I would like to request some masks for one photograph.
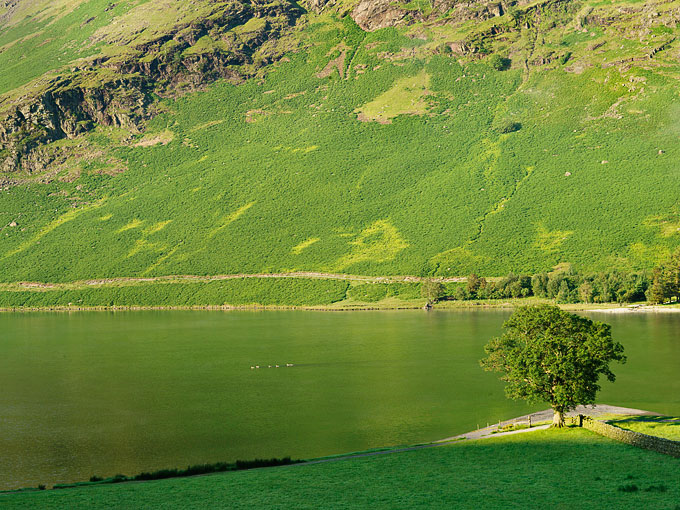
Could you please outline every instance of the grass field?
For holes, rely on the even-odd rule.
[[[649,508],[675,510],[680,506],[680,477],[679,460],[612,441],[581,429],[550,430],[448,445],[442,447],[324,463],[159,481],[95,486],[73,489],[0,495],[0,504],[5,508],[112,508],[149,507],[178,508],[201,507],[257,508],[459,508],[512,509],[552,508],[559,509],[581,508],[598,509]]]

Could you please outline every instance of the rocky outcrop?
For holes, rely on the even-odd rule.
[[[304,12],[297,4],[285,1],[260,4],[243,0],[215,7],[218,11],[202,19],[176,26],[169,32],[155,39],[129,49],[124,58],[97,57],[81,64],[67,74],[44,83],[39,94],[26,95],[16,100],[0,102],[0,171],[6,173],[22,170],[30,173],[41,169],[50,164],[53,151],[39,151],[40,146],[64,138],[73,138],[99,125],[125,127],[134,131],[145,120],[154,114],[154,95],[172,95],[196,88],[221,78],[237,82],[253,74],[259,67],[269,64],[282,55],[274,50],[253,58],[259,47],[280,37]],[[213,41],[212,45],[198,42],[205,40]]]
[[[16,10],[19,4],[19,0],[0,0],[0,9],[2,9],[0,12],[0,25],[9,19],[10,19],[13,14]]]
[[[496,0],[488,1],[435,0],[428,12],[417,9],[407,8],[398,2],[387,0],[360,0],[350,15],[363,30],[372,31],[382,28],[407,24],[424,21],[435,22],[440,19],[442,23],[457,23],[469,20],[484,20],[503,15],[510,6],[519,3],[513,0],[507,1],[500,1]]]
[[[48,152],[38,150],[42,145],[64,138],[72,138],[91,129],[97,124],[133,128],[142,120],[148,117],[151,111],[149,107],[153,102],[151,93],[153,86],[151,81],[143,77],[129,77],[107,81],[89,89],[77,84],[70,78],[55,79],[50,85],[47,91],[16,106],[0,123],[0,144],[3,149],[0,161],[0,171],[7,173],[21,169],[28,172],[39,171],[52,162],[52,156],[47,156]]]
[[[409,12],[390,0],[361,0],[352,12],[351,16],[354,20],[363,30],[372,31],[382,28],[395,26],[403,22]]]
[[[329,3],[329,0],[307,0],[306,5],[312,10],[318,13],[322,11],[325,6]]]

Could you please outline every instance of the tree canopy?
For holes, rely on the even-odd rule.
[[[553,426],[564,426],[564,413],[580,405],[594,404],[597,392],[601,389],[598,383],[601,374],[613,383],[615,376],[609,367],[611,361],[626,362],[622,344],[613,341],[609,325],[572,314],[550,305],[520,307],[505,323],[503,336],[492,339],[485,347],[486,357],[479,362],[485,370],[503,372],[501,379],[507,383],[505,390],[508,397],[533,402],[544,401],[549,402],[554,411]]]
[[[445,296],[446,292],[445,286],[439,281],[434,280],[430,279],[427,279],[422,282],[421,291],[421,295],[427,299],[427,304],[430,305],[437,302]]]
[[[648,293],[648,298],[651,303],[663,303],[674,298],[676,301],[680,301],[680,250],[678,250],[662,264],[654,269],[653,276],[653,281]]]

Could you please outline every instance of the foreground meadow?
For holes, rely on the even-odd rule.
[[[648,508],[677,510],[680,506],[680,460],[615,442],[582,429],[539,431],[527,434],[451,444],[441,447],[329,462],[160,481],[91,486],[71,489],[0,495],[0,504],[5,508],[169,508],[211,507],[220,508],[481,508],[489,509],[570,508],[608,509],[617,508]]]

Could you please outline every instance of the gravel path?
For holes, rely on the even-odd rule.
[[[390,454],[443,446],[455,442],[465,441],[525,433],[548,429],[550,424],[542,425],[524,429],[502,432],[495,432],[501,427],[512,424],[527,424],[530,416],[532,424],[547,421],[552,421],[553,413],[552,408],[505,421],[480,429],[421,445],[354,454],[324,459],[313,460],[295,465],[301,465],[331,462],[356,458]],[[612,414],[643,416],[657,416],[659,414],[643,410],[600,404],[592,406],[580,406],[566,414],[567,417],[581,414],[593,417]]]
[[[480,439],[487,437],[494,437],[549,428],[550,424],[546,425],[506,432],[496,432],[499,427],[516,424],[528,424],[530,417],[532,424],[548,421],[552,421],[553,415],[552,409],[544,410],[497,423],[487,427],[466,433],[436,441],[435,443],[444,443],[452,441]],[[636,409],[601,404],[592,406],[580,406],[564,415],[568,417],[581,415],[596,417],[610,414],[633,415],[637,416],[652,415],[659,415],[657,413]]]

